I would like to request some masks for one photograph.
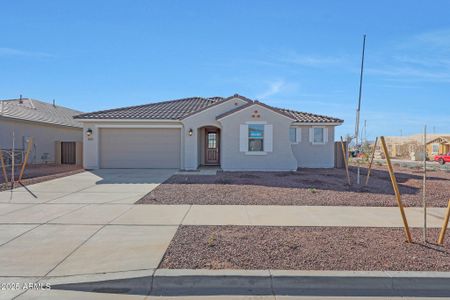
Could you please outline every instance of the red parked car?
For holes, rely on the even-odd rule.
[[[442,155],[438,155],[434,156],[434,161],[440,162],[438,163],[442,165],[445,164],[446,162],[450,162],[450,151],[449,153]]]

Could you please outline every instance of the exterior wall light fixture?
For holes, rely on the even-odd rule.
[[[91,137],[93,133],[92,129],[90,128],[89,127],[86,131],[86,133],[87,137]]]
[[[191,129],[193,128],[189,129],[188,135],[191,136],[193,135],[193,130]]]

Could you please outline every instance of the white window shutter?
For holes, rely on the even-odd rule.
[[[298,127],[296,129],[296,141],[297,143],[301,142],[301,129],[302,128]]]
[[[273,125],[264,125],[264,143],[263,150],[266,152],[272,152],[273,150]]]
[[[328,143],[328,128],[325,127],[323,130],[324,139],[324,143]]]
[[[314,128],[309,128],[309,142],[313,143],[314,141]]]
[[[247,152],[248,150],[248,125],[244,124],[241,124],[240,127],[240,152]]]

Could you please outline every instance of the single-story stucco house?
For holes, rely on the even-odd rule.
[[[18,99],[0,100],[0,149],[9,152],[13,147],[13,133],[14,135],[14,148],[19,158],[22,158],[28,144],[30,137],[32,141],[32,146],[29,158],[29,163],[36,163],[77,164],[82,165],[82,147],[83,133],[82,124],[72,117],[82,112],[57,105],[54,103],[48,103],[33,99],[22,97]],[[4,155],[6,160],[10,156]]]
[[[208,98],[194,97],[82,114],[74,117],[83,124],[84,130],[83,152],[85,169],[110,168],[171,168],[189,170],[194,170],[203,165],[215,165],[226,171],[251,170],[295,170],[300,167],[311,168],[334,168],[334,128],[344,122],[340,119],[285,109],[275,108],[260,102],[236,94],[228,98],[216,97]]]

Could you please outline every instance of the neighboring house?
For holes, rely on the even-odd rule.
[[[0,100],[0,149],[10,152],[13,147],[13,132],[14,134],[14,148],[21,159],[27,147],[28,139],[32,137],[32,146],[29,161],[31,163],[82,164],[82,147],[83,133],[81,123],[73,119],[73,116],[82,113],[78,111],[32,99],[26,98],[19,98],[21,99]]]
[[[448,136],[440,136],[428,142],[427,143],[427,151],[428,157],[433,160],[435,155],[441,155],[446,154],[450,152],[450,135],[446,135]]]
[[[217,97],[207,98],[195,97],[83,114],[75,117],[84,127],[84,167],[88,169],[107,168],[169,168],[195,170],[202,165],[216,165],[225,170],[295,170],[299,167],[314,168],[334,168],[334,128],[344,122],[340,119],[272,107],[236,94],[227,98]]]
[[[416,135],[404,136],[386,136],[385,138],[388,149],[391,157],[394,158],[412,160],[423,160],[424,146],[423,138],[423,134],[414,134]],[[427,134],[427,145],[431,141],[439,138],[443,134]],[[427,147],[427,157],[432,159],[431,151],[430,147]]]

